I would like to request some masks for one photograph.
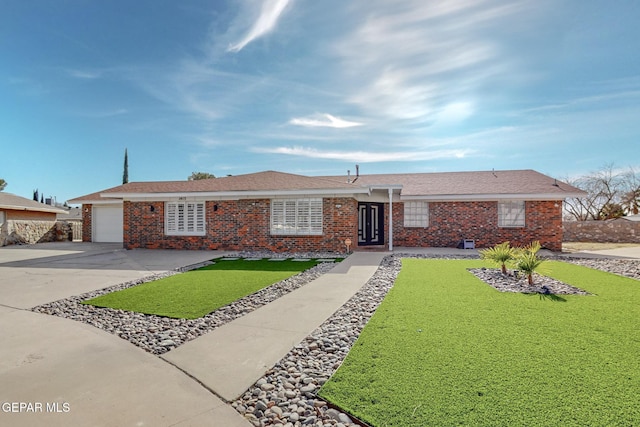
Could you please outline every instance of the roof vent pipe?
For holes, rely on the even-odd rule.
[[[347,173],[348,177],[347,178],[347,183],[349,183],[350,185],[351,181],[350,174],[350,170],[348,170]]]
[[[356,176],[354,180],[352,181],[355,182],[359,177],[359,165],[357,164],[355,165],[356,171]]]

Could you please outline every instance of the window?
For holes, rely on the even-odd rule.
[[[498,227],[525,227],[525,201],[505,201],[498,203]]]
[[[275,199],[271,201],[271,234],[276,235],[321,235],[323,226],[322,223],[323,210],[322,205],[322,199]]]
[[[167,202],[165,212],[165,231],[167,235],[205,235],[205,202]]]
[[[414,201],[410,202],[404,202],[404,227],[422,227],[424,228],[428,227],[429,221],[428,202]]]

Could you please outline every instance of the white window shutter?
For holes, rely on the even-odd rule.
[[[271,234],[276,235],[301,235],[322,234],[322,199],[275,199],[271,201],[271,217],[270,222]]]
[[[205,206],[205,202],[166,202],[165,219],[166,228],[165,233],[168,235],[206,235]]]

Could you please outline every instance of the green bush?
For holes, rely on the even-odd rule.
[[[513,264],[516,269],[523,272],[527,275],[528,283],[529,285],[533,285],[533,273],[537,270],[544,261],[544,259],[539,258],[537,254],[541,247],[539,241],[535,241],[526,247],[516,249]]]
[[[490,248],[479,251],[481,258],[489,261],[501,267],[503,274],[507,275],[506,263],[514,259],[516,255],[516,250],[510,246],[510,242],[507,241]]]

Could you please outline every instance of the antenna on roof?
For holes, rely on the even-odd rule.
[[[356,176],[354,180],[351,182],[355,182],[359,177],[359,165],[357,164],[355,165],[356,171]]]

